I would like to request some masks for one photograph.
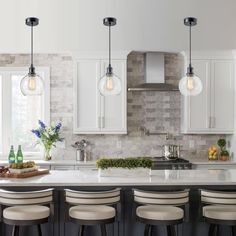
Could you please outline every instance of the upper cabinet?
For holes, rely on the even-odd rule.
[[[101,77],[106,73],[106,69],[108,65],[108,61],[106,57],[101,55],[93,55],[89,54],[78,57],[75,58],[74,90],[74,133],[79,134],[127,134],[127,110],[126,105],[127,101],[127,82],[126,75],[127,53],[122,53],[118,55],[113,55],[112,65],[114,72],[121,80],[122,86],[122,92],[118,95],[105,97],[101,95],[98,88],[98,84]]]
[[[213,134],[230,134],[234,132],[234,59],[229,57],[209,56],[198,56],[193,57],[192,62],[195,74],[201,79],[203,85],[203,89],[202,93],[196,96],[188,97],[182,97],[182,132],[196,134],[200,133]]]

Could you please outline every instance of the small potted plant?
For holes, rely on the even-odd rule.
[[[219,159],[222,161],[226,161],[229,160],[229,153],[226,149],[226,140],[224,139],[219,139],[217,143],[220,148],[220,155]]]
[[[225,161],[229,160],[229,152],[225,149],[223,150],[221,150],[220,153],[220,159],[221,161]]]
[[[56,124],[55,126],[51,125],[52,126],[47,126],[40,120],[38,122],[39,124],[39,128],[31,130],[32,133],[35,134],[38,139],[38,140],[37,144],[41,144],[43,146],[44,150],[44,159],[47,161],[51,160],[52,157],[51,154],[52,147],[56,147],[56,142],[60,142],[64,140],[65,139],[60,137],[61,123]]]

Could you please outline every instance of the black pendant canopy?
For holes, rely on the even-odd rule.
[[[26,18],[25,22],[27,26],[37,26],[39,23],[39,19],[35,17],[28,17],[30,18]]]
[[[103,24],[106,26],[115,26],[116,24],[116,18],[112,17],[107,17],[103,19]]]

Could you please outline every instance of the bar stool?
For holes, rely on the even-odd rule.
[[[152,191],[146,191],[135,189],[133,190],[134,196],[134,202],[139,205],[136,209],[136,216],[138,221],[145,224],[144,236],[152,235],[152,229],[154,225],[161,226],[159,225],[166,226],[168,236],[176,236],[175,226],[183,222],[184,214],[184,209],[188,206],[189,198],[189,190],[177,191],[162,192]]]
[[[8,191],[0,189],[0,204],[2,209],[1,213],[1,217],[4,223],[13,226],[12,235],[15,236],[19,236],[20,226],[30,226],[35,225],[37,226],[38,234],[40,236],[42,236],[41,228],[41,224],[45,223],[49,221],[49,217],[53,211],[53,189],[48,189],[37,191],[22,192]]]
[[[236,236],[236,232],[235,228],[236,224],[236,192],[219,191],[205,190],[200,190],[201,194],[201,202],[203,206],[202,209],[202,214],[206,222],[210,224],[209,231],[208,235],[210,236],[214,235],[218,235],[219,231],[219,226],[222,225],[226,225],[231,226],[232,234],[234,236]]]
[[[100,227],[102,236],[107,236],[106,228],[106,224],[113,223],[115,220],[117,207],[120,201],[120,187],[112,190],[107,191],[91,192],[81,191],[77,191],[69,189],[65,189],[65,200],[67,204],[69,219],[80,226],[78,235],[80,236],[84,235],[85,226],[94,225],[99,225]]]

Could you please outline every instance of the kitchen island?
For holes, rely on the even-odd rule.
[[[49,223],[43,226],[44,235],[50,235],[71,236],[76,235],[77,230],[77,226],[65,221],[64,212],[65,212],[64,195],[63,188],[71,188],[77,190],[106,190],[115,187],[121,187],[121,206],[119,210],[120,219],[118,224],[108,226],[108,235],[121,236],[132,235],[139,236],[143,235],[143,225],[135,222],[134,207],[132,196],[132,190],[134,187],[149,190],[173,190],[186,188],[190,188],[190,199],[189,216],[185,224],[178,226],[178,235],[188,236],[189,235],[207,235],[208,226],[199,218],[199,200],[198,189],[205,188],[213,189],[232,190],[236,191],[236,170],[230,169],[215,169],[213,170],[158,170],[152,171],[152,176],[142,177],[98,177],[98,172],[94,170],[68,171],[51,171],[49,175],[40,176],[24,179],[0,179],[0,187],[11,190],[26,191],[40,189],[51,187],[55,189],[54,198],[55,196],[55,218],[54,222]],[[24,228],[22,235],[34,235],[34,228]],[[88,228],[85,235],[99,235],[95,228]],[[10,235],[10,228],[2,225],[2,235]],[[228,228],[222,228],[222,235],[230,235]],[[163,229],[159,228],[160,235],[164,235]]]

